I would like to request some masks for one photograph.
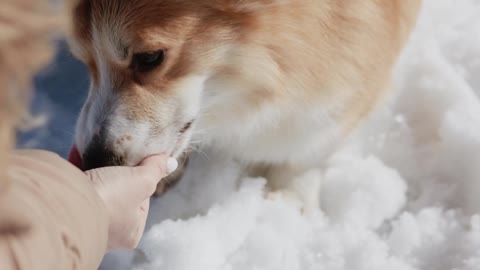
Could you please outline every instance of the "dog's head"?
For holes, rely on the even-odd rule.
[[[83,108],[77,125],[76,144],[82,157],[84,169],[113,165],[134,165],[150,154],[165,153],[176,156],[183,152],[187,146],[198,115],[202,108],[205,81],[225,67],[229,50],[242,36],[243,24],[249,23],[245,16],[240,15],[247,8],[256,8],[245,1],[213,0],[209,1],[175,0],[81,0],[73,10],[73,28],[69,42],[72,54],[88,66],[91,77],[91,85],[88,98]]]

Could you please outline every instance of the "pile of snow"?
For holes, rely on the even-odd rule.
[[[283,200],[267,200],[262,196],[265,179],[244,179],[236,183],[239,171],[235,163],[205,153],[195,157],[184,180],[173,190],[154,202],[149,223],[149,228],[132,263],[129,254],[114,254],[106,260],[104,269],[122,269],[114,263],[121,263],[126,269],[145,270],[161,269],[176,270],[206,269],[211,270],[261,270],[310,270],[375,269],[402,270],[425,269],[480,269],[480,215],[480,161],[480,42],[480,0],[425,0],[417,29],[402,57],[395,74],[396,96],[372,117],[371,126],[356,136],[342,149],[331,158],[322,174],[321,211],[305,216],[294,206]]]

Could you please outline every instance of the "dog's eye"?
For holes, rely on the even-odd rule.
[[[155,52],[149,53],[142,53],[134,54],[133,57],[132,62],[132,66],[136,71],[141,72],[147,72],[152,70],[158,66],[163,63],[164,57],[164,50],[160,50]]]

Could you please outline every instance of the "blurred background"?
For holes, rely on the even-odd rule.
[[[61,40],[58,44],[57,54],[53,62],[38,75],[35,79],[35,95],[32,104],[31,110],[36,115],[43,115],[47,116],[48,121],[45,126],[25,132],[20,132],[18,135],[17,147],[21,148],[34,148],[51,150],[65,157],[67,155],[73,140],[74,129],[77,116],[88,93],[89,81],[88,72],[85,66],[80,62],[73,58],[65,42]]]

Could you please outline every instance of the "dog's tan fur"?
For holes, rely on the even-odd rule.
[[[130,166],[153,152],[164,151],[179,155],[185,148],[192,134],[201,144],[230,154],[249,164],[268,164],[274,174],[295,178],[296,173],[316,166],[321,159],[371,112],[387,87],[391,70],[413,27],[421,4],[420,0],[368,0],[360,1],[338,0],[136,0],[82,0],[74,12],[74,33],[70,41],[73,53],[89,67],[92,79],[90,95],[80,118],[77,139],[78,148],[82,152],[105,122],[113,123],[106,132],[110,146]],[[132,54],[159,50],[166,49],[166,58],[161,66],[146,74],[133,72],[130,65]],[[194,131],[181,136],[177,132],[190,117],[195,119]],[[288,188],[286,181],[277,181],[273,188]],[[149,135],[139,137],[147,128]],[[149,123],[140,128],[138,123]],[[145,142],[141,148],[139,141]]]

